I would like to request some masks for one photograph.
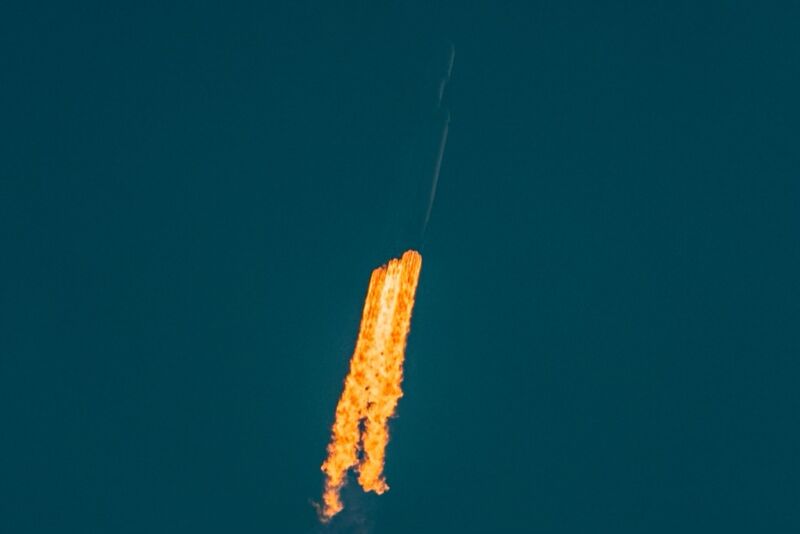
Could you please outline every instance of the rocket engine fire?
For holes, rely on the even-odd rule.
[[[387,265],[376,268],[372,273],[362,314],[360,328],[348,375],[344,383],[344,389],[337,406],[327,458],[321,468],[326,477],[322,503],[318,508],[321,521],[327,521],[344,508],[339,493],[346,481],[348,469],[355,467],[358,472],[358,482],[364,490],[381,494],[389,489],[383,474],[386,447],[389,437],[387,424],[402,394],[403,363],[407,337],[421,265],[421,254],[410,249],[399,259],[392,259]]]

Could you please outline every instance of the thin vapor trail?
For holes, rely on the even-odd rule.
[[[434,168],[432,183],[427,207],[420,237],[424,238],[430,218],[436,194],[441,167],[449,129],[450,116],[449,111],[445,110],[443,127]],[[439,82],[437,101],[437,110],[442,108],[443,98],[446,86],[450,79],[453,67],[455,54],[455,48],[453,44],[449,42],[449,52],[446,71],[444,75]]]
[[[434,170],[431,191],[430,190],[429,200],[423,225],[422,235],[424,235],[428,225],[434,202],[438,183],[439,176],[448,134],[450,117],[448,112],[446,114],[442,136],[440,142]]]

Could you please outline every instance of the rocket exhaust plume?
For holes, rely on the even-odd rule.
[[[328,455],[321,468],[326,477],[322,503],[318,509],[321,521],[326,522],[343,509],[340,492],[347,479],[348,469],[355,467],[358,473],[358,482],[364,490],[381,494],[389,489],[383,474],[386,447],[389,438],[387,425],[402,394],[401,386],[404,354],[421,264],[421,254],[410,249],[399,259],[391,259],[387,265],[376,268],[372,273],[362,314],[360,328],[343,392],[337,404]]]

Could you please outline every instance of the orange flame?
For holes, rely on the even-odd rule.
[[[320,518],[326,522],[343,509],[340,492],[346,480],[347,470],[357,465],[359,483],[364,490],[381,494],[389,489],[383,474],[385,448],[389,438],[387,424],[401,396],[402,368],[407,337],[421,265],[421,254],[410,249],[399,259],[392,259],[387,265],[376,268],[372,273],[362,314],[360,329],[341,397],[337,405],[328,455],[321,468],[326,475]],[[360,428],[364,419],[363,436]]]

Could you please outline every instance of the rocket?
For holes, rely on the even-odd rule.
[[[439,80],[437,106],[440,107],[446,86],[450,79],[452,72],[455,54],[455,49],[453,43],[448,43],[448,53],[446,63],[446,67],[442,74],[443,74]]]

